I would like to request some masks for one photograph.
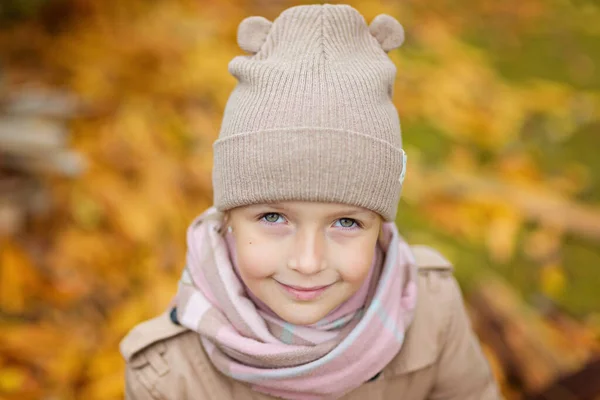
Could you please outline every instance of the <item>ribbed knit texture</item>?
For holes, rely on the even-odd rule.
[[[396,68],[369,29],[363,17],[352,7],[344,5],[313,5],[293,7],[283,12],[273,23],[261,48],[256,54],[233,58],[228,69],[239,81],[226,106],[219,138],[214,145],[214,163],[213,178],[215,207],[222,211],[245,205],[289,200],[335,202],[364,207],[379,213],[387,222],[395,219],[402,186],[403,156],[399,118],[391,98]]]

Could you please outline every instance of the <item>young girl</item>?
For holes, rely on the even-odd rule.
[[[249,17],[239,25],[238,44],[252,55],[236,57],[230,64],[230,71],[239,81],[226,107],[219,139],[214,143],[214,206],[198,217],[188,229],[188,255],[174,306],[161,316],[136,326],[120,345],[126,361],[126,399],[401,399],[486,400],[499,398],[497,388],[471,328],[450,263],[434,250],[423,246],[409,246],[399,234],[394,222],[406,166],[406,155],[402,149],[398,115],[391,99],[396,70],[386,53],[403,43],[403,27],[389,15],[379,15],[369,26],[355,9],[344,5],[316,5],[288,8],[273,23],[261,17]]]

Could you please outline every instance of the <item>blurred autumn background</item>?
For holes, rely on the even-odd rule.
[[[175,292],[185,253],[185,230],[193,218],[211,205],[212,142],[217,138],[222,110],[235,82],[226,69],[231,58],[242,53],[234,40],[238,23],[249,14],[275,18],[284,8],[301,3],[282,0],[1,0],[0,5],[0,399],[114,399],[123,398],[123,366],[117,343],[134,324],[163,312]],[[454,262],[476,330],[505,395],[508,399],[595,399],[600,395],[600,6],[591,0],[412,0],[376,1],[348,1],[370,21],[379,13],[393,14],[406,28],[406,44],[390,55],[399,67],[394,99],[401,115],[409,168],[397,223],[410,242],[433,245]]]

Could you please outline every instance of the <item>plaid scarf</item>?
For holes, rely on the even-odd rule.
[[[399,235],[394,223],[384,223],[384,238],[377,250],[368,276],[361,288],[352,297],[332,311],[322,320],[310,326],[293,325],[281,319],[247,290],[236,272],[234,245],[231,237],[225,237],[219,232],[221,225],[216,209],[211,208],[197,218],[188,229],[188,246],[187,263],[182,275],[176,299],[178,320],[184,326],[199,333],[203,347],[216,368],[227,376],[251,385],[254,390],[284,399],[317,400],[337,398],[361,385],[380,372],[399,351],[403,343],[405,330],[412,320],[416,299],[416,263],[408,245]]]

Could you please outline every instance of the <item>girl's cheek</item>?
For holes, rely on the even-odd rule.
[[[268,246],[257,244],[252,244],[248,243],[238,249],[238,267],[242,273],[244,275],[250,278],[260,278],[269,276],[276,272],[276,267],[279,257],[276,250],[272,246]]]
[[[341,276],[343,280],[349,283],[361,283],[366,277],[370,269],[371,265],[371,261],[365,261],[349,260],[343,264],[343,268],[339,271]]]
[[[351,283],[361,283],[366,277],[371,267],[373,260],[374,250],[368,249],[340,252],[343,256],[336,264],[340,266],[339,272],[344,281]]]

